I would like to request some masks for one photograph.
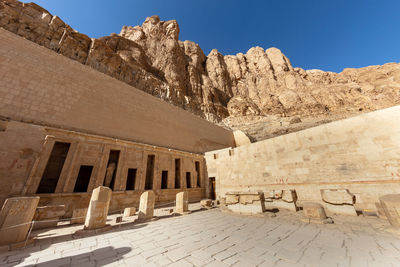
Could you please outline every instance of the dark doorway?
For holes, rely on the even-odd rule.
[[[126,185],[126,190],[135,190],[135,186],[137,170],[138,169],[130,168],[128,170]]]
[[[155,155],[148,155],[146,173],[145,190],[151,190],[153,187],[154,168]]]
[[[41,193],[54,193],[61,173],[70,147],[70,143],[55,142],[44,172],[38,188],[36,193],[40,194]]]
[[[198,161],[195,162],[196,178],[196,183],[197,187],[201,187],[200,178],[200,162]]]
[[[93,166],[85,165],[81,165],[83,166],[80,166],[79,172],[75,183],[74,192],[87,192],[88,187],[90,180],[93,168]]]
[[[180,174],[181,170],[180,165],[180,159],[175,159],[175,188],[178,189],[181,187],[180,182],[181,178]]]
[[[162,171],[162,178],[161,189],[167,189],[168,187],[168,171]]]
[[[209,177],[209,198],[213,200],[215,200],[216,199],[215,178],[216,177]]]
[[[191,173],[190,172],[186,172],[186,186],[187,188],[191,188]]]
[[[114,186],[118,164],[120,153],[120,151],[118,150],[110,150],[108,163],[107,164],[106,173],[103,185],[110,188],[112,190],[114,190]]]

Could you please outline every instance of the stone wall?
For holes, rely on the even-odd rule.
[[[145,189],[148,155],[154,155],[154,168],[149,171],[153,176],[150,190],[154,190],[156,194],[156,202],[161,203],[167,203],[175,200],[175,194],[184,190],[188,191],[192,201],[201,199],[205,194],[206,182],[204,178],[206,170],[203,155],[104,137],[14,121],[1,121],[3,126],[0,132],[0,207],[6,198],[11,196],[40,195],[40,205],[52,205],[63,204],[67,205],[67,212],[65,216],[71,215],[74,208],[82,208],[87,207],[93,189],[104,184],[111,151],[118,151],[119,155],[113,183],[113,194],[110,211],[137,205],[140,195]],[[69,144],[69,147],[59,173],[55,178],[56,182],[51,192],[42,193],[38,191],[49,164],[57,143]],[[87,183],[82,191],[77,190],[77,181],[82,166],[87,166],[91,168],[91,172],[87,177]],[[180,159],[179,186],[175,185],[175,159]],[[134,169],[136,174],[129,190],[127,181],[129,169]],[[167,171],[166,182],[162,188],[162,171]],[[190,173],[190,188],[187,187],[186,173]]]
[[[374,210],[378,197],[382,195],[400,192],[400,105],[391,108],[385,109],[289,134],[242,146],[232,149],[225,149],[206,153],[207,168],[209,177],[216,177],[216,186],[217,196],[222,197],[229,191],[264,191],[288,189],[296,190],[299,201],[309,201],[322,202],[320,189],[348,189],[356,198],[355,209],[363,209]]]
[[[212,124],[198,117],[95,70],[22,38],[15,34],[0,28],[0,116],[7,119],[93,134],[170,148],[191,152],[200,153],[234,145],[233,135],[230,131]]]

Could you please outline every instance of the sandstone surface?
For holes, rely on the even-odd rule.
[[[206,56],[198,44],[191,41],[179,41],[179,25],[175,20],[163,21],[157,16],[148,17],[141,26],[123,26],[120,33],[95,39],[76,31],[60,19],[34,3],[23,3],[13,0],[0,0],[0,26],[27,39],[115,78],[175,105],[207,119],[233,129],[240,129],[255,140],[260,140],[351,116],[400,104],[400,64],[394,63],[357,69],[345,69],[340,73],[327,72],[320,70],[309,70],[293,67],[288,58],[278,48],[269,48],[253,47],[245,53],[224,56],[215,49]]]

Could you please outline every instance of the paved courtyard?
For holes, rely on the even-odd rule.
[[[168,266],[325,266],[400,266],[400,237],[379,230],[380,224],[378,219],[355,218],[353,222],[342,224],[340,218],[331,225],[307,224],[299,219],[301,214],[279,212],[277,217],[266,216],[262,217],[243,216],[222,212],[218,209],[203,211],[197,211],[185,216],[172,217],[141,224],[128,224],[99,235],[83,238],[73,237],[69,234],[39,240],[24,250],[0,253],[0,266]]]

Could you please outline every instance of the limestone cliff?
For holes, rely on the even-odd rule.
[[[148,17],[141,26],[124,26],[120,33],[96,39],[91,38],[74,30],[60,19],[34,3],[25,4],[14,0],[0,0],[0,26],[25,38],[140,89],[162,99],[199,115],[209,120],[235,129],[240,128],[256,139],[260,139],[313,126],[317,124],[350,116],[357,113],[370,111],[400,104],[400,64],[394,63],[357,69],[346,69],[340,73],[326,72],[319,70],[305,70],[293,67],[287,57],[277,48],[264,49],[259,47],[252,48],[245,54],[230,55],[224,56],[214,49],[206,56],[200,47],[195,42],[179,40],[179,26],[175,20],[161,21],[158,16]]]

